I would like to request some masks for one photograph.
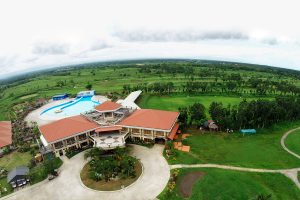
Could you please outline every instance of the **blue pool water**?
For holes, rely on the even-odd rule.
[[[95,106],[99,105],[101,103],[92,100],[92,97],[80,97],[82,98],[77,98],[71,101],[55,106],[54,106],[43,111],[40,115],[43,116],[53,118],[60,118],[78,115],[81,113],[92,110]],[[62,112],[56,113],[57,110],[62,110]]]

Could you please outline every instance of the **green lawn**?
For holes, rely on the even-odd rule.
[[[22,153],[20,152],[15,151],[11,153],[0,158],[0,166],[5,168],[5,169],[9,171],[15,167],[20,166],[27,166],[29,163],[32,156],[29,152]]]
[[[272,128],[261,130],[255,135],[244,136],[238,133],[231,134],[219,133],[208,133],[202,134],[198,131],[193,130],[187,131],[193,135],[184,140],[183,144],[191,146],[191,151],[187,153],[176,150],[176,157],[167,161],[171,164],[183,164],[210,163],[257,168],[280,169],[299,167],[300,165],[300,160],[284,151],[280,144],[280,140],[284,132],[294,127],[300,126],[299,121],[294,123],[285,124],[283,123]]]
[[[285,141],[285,143],[287,147],[287,148],[296,153],[299,155],[300,155],[300,130],[296,130],[298,131],[295,131],[289,134]]]
[[[160,109],[166,110],[177,111],[179,107],[187,106],[191,105],[196,102],[202,103],[206,108],[207,110],[209,107],[212,101],[222,102],[225,105],[232,104],[230,105],[235,105],[240,103],[243,99],[247,99],[249,101],[259,98],[250,97],[246,98],[235,96],[232,97],[228,96],[216,96],[198,95],[192,96],[180,94],[176,94],[178,95],[163,96],[149,95],[144,95],[140,98],[138,103],[141,108],[145,108]]]
[[[3,191],[3,188],[6,188],[7,190],[6,192],[2,191],[1,191],[0,197],[7,195],[13,192],[13,188],[7,183],[7,179],[6,178],[2,178],[1,180],[0,178],[0,189],[2,188]]]
[[[214,199],[227,200],[243,200],[248,199],[252,200],[260,194],[267,195],[272,194],[271,200],[300,200],[300,191],[292,181],[280,174],[259,173],[243,172],[233,171],[218,169],[210,169],[200,168],[198,169],[181,169],[177,180],[175,189],[170,193],[165,190],[157,197],[161,200],[177,200],[184,199],[180,196],[179,189],[179,184],[184,174],[194,171],[201,171],[206,174],[194,184],[191,196],[187,199],[194,200],[210,200]]]

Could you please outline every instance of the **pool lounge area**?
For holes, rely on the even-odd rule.
[[[59,119],[72,116],[78,115],[94,109],[94,107],[100,104],[101,104],[101,102],[93,100],[92,98],[94,98],[92,96],[88,96],[86,97],[78,97],[69,101],[53,106],[42,111],[40,114],[42,118]]]

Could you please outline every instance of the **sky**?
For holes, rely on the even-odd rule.
[[[134,59],[161,58],[170,58],[205,59],[241,62],[275,66],[300,70],[300,28],[299,24],[300,14],[298,10],[300,2],[296,0],[228,0],[224,1],[208,0],[184,0],[180,1],[172,0],[108,0],[28,0],[24,1],[16,0],[0,0],[0,79],[19,73],[59,66],[89,62]]]

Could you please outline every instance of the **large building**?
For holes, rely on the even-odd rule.
[[[107,150],[119,147],[124,147],[127,138],[132,138],[133,140],[156,141],[164,141],[168,139],[173,139],[178,129],[177,119],[180,113],[176,112],[148,109],[140,109],[137,107],[106,101],[96,107],[92,111],[80,115],[59,120],[49,124],[39,127],[41,134],[41,140],[46,150],[54,152],[57,156],[64,155],[68,149],[82,148],[91,145]]]

